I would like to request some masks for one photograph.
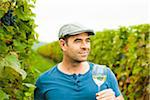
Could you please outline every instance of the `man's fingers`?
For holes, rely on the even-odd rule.
[[[108,100],[114,100],[115,98],[115,94],[113,90],[111,89],[108,89],[101,91],[96,94],[96,99],[99,100],[103,99]]]
[[[112,94],[114,94],[114,91],[111,89],[108,89],[101,91],[95,94],[98,95],[102,95],[107,93]]]
[[[100,97],[100,96],[95,98],[98,100],[116,100],[116,97],[114,96]]]
[[[97,100],[102,99],[103,99],[106,98],[104,99],[109,98],[115,98],[115,97],[114,93],[107,93],[105,94],[96,96],[96,98]]]

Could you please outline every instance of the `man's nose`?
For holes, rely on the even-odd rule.
[[[82,42],[81,47],[82,48],[89,48],[89,43],[85,42]]]

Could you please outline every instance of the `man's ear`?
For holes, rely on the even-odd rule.
[[[63,51],[66,50],[66,41],[62,39],[60,39],[59,42],[59,44],[61,48]]]

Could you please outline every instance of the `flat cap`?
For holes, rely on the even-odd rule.
[[[89,34],[90,35],[95,35],[94,31],[91,29],[85,27],[79,24],[67,24],[65,25],[64,25],[60,28],[59,33],[58,35],[59,39],[64,38],[64,37],[70,35],[68,36],[73,35],[79,34],[84,32]]]

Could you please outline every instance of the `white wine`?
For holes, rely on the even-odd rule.
[[[103,65],[95,65],[93,68],[92,73],[92,77],[94,81],[98,87],[98,91],[100,91],[100,87],[106,80],[107,75],[106,72],[106,67]]]
[[[93,75],[93,79],[98,86],[99,88],[106,80],[106,75],[103,75],[99,74],[97,75]]]

